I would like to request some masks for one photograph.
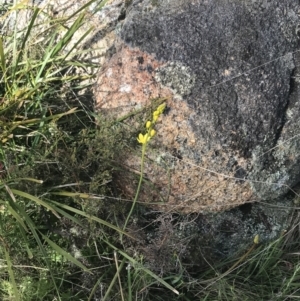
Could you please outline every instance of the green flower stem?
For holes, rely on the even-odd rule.
[[[229,270],[228,269],[226,273],[225,273],[226,275],[234,269],[249,255],[259,243],[259,237],[257,234],[254,239],[254,242],[250,249],[232,266]]]
[[[127,216],[123,229],[124,230],[126,229],[127,225],[135,207],[135,205],[138,199],[143,179],[144,167],[144,160],[146,148],[147,144],[151,138],[155,136],[156,132],[154,128],[154,126],[156,122],[159,117],[163,112],[166,106],[166,103],[161,103],[153,113],[152,116],[152,121],[148,120],[146,123],[146,127],[147,131],[146,134],[140,133],[138,136],[137,140],[142,146],[141,168],[141,172],[139,181],[135,196],[129,213]],[[122,232],[121,234],[121,243],[122,241]]]
[[[123,229],[124,231],[127,226],[128,222],[131,216],[134,209],[136,203],[138,199],[141,187],[142,182],[143,180],[144,164],[144,160],[147,143],[145,143],[142,145],[142,149],[141,166],[141,172],[139,181],[135,196],[135,197],[132,204],[130,211],[127,217],[124,225]]]

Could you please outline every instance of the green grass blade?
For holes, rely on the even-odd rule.
[[[103,301],[105,301],[109,296],[111,290],[117,279],[119,274],[123,267],[125,263],[125,259],[124,257],[114,276],[110,283],[109,287],[108,287],[104,296],[102,300]],[[91,300],[90,297],[89,300]]]
[[[22,207],[17,204],[16,204],[18,207],[18,209],[24,218],[30,230],[38,245],[41,252],[41,255],[47,266],[50,273],[51,278],[54,286],[57,293],[58,300],[62,301],[61,300],[58,288],[56,284],[55,279],[51,270],[51,268],[47,258],[47,254],[45,250],[38,234],[37,235],[36,227],[34,223]]]
[[[9,254],[5,247],[4,246],[5,259],[6,257],[8,271],[11,284],[12,284],[13,294],[14,292],[13,300],[18,301],[20,300],[20,295],[18,290],[17,287],[15,279],[14,274],[12,267],[12,265]]]
[[[127,270],[127,274],[128,290],[128,301],[132,301],[132,290],[131,275],[131,270],[129,267]]]
[[[85,32],[76,42],[71,48],[66,55],[64,59],[66,59],[74,49],[78,48],[77,47],[84,39],[93,29],[94,28],[91,28]]]
[[[25,47],[26,42],[27,42],[32,29],[36,19],[40,11],[40,9],[36,7],[32,16],[31,17],[30,23],[28,25],[27,30],[22,42],[21,46],[21,50],[23,50]]]
[[[125,235],[133,239],[135,239],[135,238],[126,232],[110,223],[95,216],[90,215],[85,213],[82,211],[64,204],[61,204],[57,202],[53,201],[51,202],[53,203],[60,207],[75,213],[85,217],[89,219],[89,220],[93,220],[116,231]]]
[[[26,248],[27,254],[28,254],[28,258],[31,259],[33,258],[33,255],[30,249],[28,240],[25,232],[23,228],[19,225],[18,224],[20,231],[20,232],[23,238]]]
[[[8,210],[11,215],[15,218],[19,225],[21,225],[23,229],[27,232],[28,230],[24,222],[23,221],[22,217],[11,207],[13,206],[8,205]]]
[[[6,70],[6,66],[5,57],[3,43],[1,36],[0,39],[0,64],[1,64],[0,66],[4,75],[5,75]]]
[[[9,207],[7,208],[10,213],[17,221],[23,228],[27,233],[28,230],[24,222],[23,221],[22,217],[16,212],[16,200],[14,195],[10,188],[6,185],[4,185],[7,192],[11,199],[9,201],[7,205]],[[5,202],[1,201],[1,203],[6,204]]]
[[[65,211],[57,207],[52,204],[53,208],[62,216],[63,216],[77,224],[83,228],[84,226],[77,218],[71,215]]]
[[[56,217],[60,218],[58,214],[56,212],[54,208],[46,202],[32,195],[25,192],[14,189],[11,189],[11,191],[15,194],[20,196],[24,198],[32,201],[38,204],[39,205],[43,206],[51,211]]]
[[[55,35],[54,33],[45,52],[45,54],[42,60],[43,63],[42,64],[35,78],[35,83],[42,81],[42,79],[41,77],[46,68],[47,64],[48,64],[52,57],[52,54],[54,50],[53,45],[56,37],[56,33]]]
[[[35,183],[42,184],[43,182],[43,180],[38,180],[34,178],[26,177],[22,178],[18,178],[13,180],[16,181],[22,181],[22,180],[26,181],[30,181]]]
[[[81,7],[66,19],[69,20],[73,18],[73,17],[77,15],[88,7],[96,1],[94,0],[92,0],[88,2]],[[102,0],[99,6],[98,7],[98,11],[100,11],[104,5],[109,1],[107,0]]]
[[[89,297],[87,301],[91,301],[96,291],[103,280],[105,273],[100,276],[102,277],[99,277],[99,278],[91,291]]]
[[[92,195],[86,193],[74,192],[63,191],[59,192],[54,192],[51,194],[56,195],[67,197],[79,197],[84,199],[93,198]],[[102,198],[103,200],[103,197]]]
[[[33,15],[32,15],[30,23],[28,25],[26,33],[24,37],[20,48],[18,53],[14,67],[13,72],[12,78],[15,78],[16,71],[19,69],[19,63],[23,55],[25,47],[27,41],[31,31],[36,19],[40,9],[36,8],[34,11]],[[16,40],[16,37],[15,38]]]
[[[52,57],[56,56],[70,41],[72,38],[74,34],[83,24],[84,14],[82,13],[76,20],[72,25],[70,28],[61,39],[54,48],[52,52]]]
[[[50,194],[57,195],[67,197],[79,197],[85,199],[98,199],[103,200],[104,198],[104,196],[99,196],[91,194],[85,193],[75,192],[62,191],[58,192],[54,192]]]
[[[55,119],[58,119],[64,116],[78,112],[76,107],[75,107],[66,112],[54,115],[52,115],[48,117],[35,118],[27,120],[22,121],[18,121],[12,122],[10,123],[16,126],[19,125],[31,124],[35,124],[38,123]]]
[[[40,233],[44,239],[51,247],[54,250],[59,254],[61,255],[69,261],[71,262],[85,271],[90,273],[92,274],[86,267],[70,254],[61,248],[55,243],[46,236],[41,233]]]

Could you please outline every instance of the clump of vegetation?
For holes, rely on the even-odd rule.
[[[116,220],[116,215],[123,213],[119,208],[120,202],[108,203],[106,196],[113,196],[112,174],[117,167],[114,159],[125,143],[128,130],[124,130],[120,122],[113,120],[107,120],[101,116],[95,117],[89,84],[92,84],[98,67],[80,58],[88,51],[80,48],[80,44],[91,30],[84,32],[75,42],[73,38],[89,17],[85,9],[88,5],[83,6],[70,17],[55,18],[44,9],[23,4],[2,7],[2,37],[0,41],[0,76],[1,178],[1,227],[0,231],[1,245],[1,253],[4,263],[1,272],[1,298],[19,300],[68,300],[72,297],[78,300],[92,300],[101,296],[105,299],[120,293],[120,288],[114,289],[115,282],[125,263],[132,266],[125,274],[134,281],[136,276],[144,274],[154,281],[171,288],[169,284],[146,268],[141,261],[130,256],[125,252],[120,244],[119,235],[132,236],[124,231],[118,222],[124,220],[124,215]],[[28,24],[20,25],[19,20],[24,20],[25,15],[30,16]],[[106,1],[98,1],[96,10],[102,8]],[[91,74],[85,70],[95,70]],[[134,284],[129,289],[129,295]],[[89,5],[96,1],[89,1]]]
[[[150,221],[140,218],[145,207],[137,206],[137,200],[143,181],[143,159],[148,141],[155,135],[154,124],[165,108],[164,104],[155,104],[151,119],[146,124],[146,133],[138,135],[138,141],[142,146],[140,182],[134,199],[125,205],[115,184],[113,175],[123,167],[118,164],[118,155],[132,147],[139,150],[135,134],[122,124],[126,117],[116,120],[109,120],[93,112],[91,88],[98,67],[83,59],[81,55],[88,51],[80,48],[80,44],[91,31],[87,31],[74,41],[74,34],[78,32],[88,17],[86,10],[92,3],[97,4],[95,10],[101,9],[106,1],[94,1],[89,2],[69,17],[57,18],[38,7],[22,4],[0,6],[1,19],[0,60],[0,252],[0,299],[5,300],[149,300],[290,300],[299,299],[299,218],[296,211],[294,226],[281,237],[268,245],[256,245],[225,261],[213,261],[193,252],[193,237],[183,239],[176,234],[176,216],[172,213],[157,213]],[[18,21],[23,13],[30,14],[28,23],[21,27]],[[152,233],[146,233],[145,229],[151,227]],[[197,258],[187,257],[188,249],[190,254]]]
[[[1,192],[1,227],[0,231],[2,256],[6,269],[2,270],[1,299],[28,300],[52,300],[56,298],[63,300],[78,295],[78,300],[87,295],[88,291],[73,287],[73,281],[85,273],[92,274],[89,270],[89,262],[84,259],[84,248],[88,248],[86,241],[90,238],[87,231],[92,220],[106,227],[119,231],[119,228],[97,217],[103,202],[103,197],[98,196],[108,191],[107,183],[111,179],[113,152],[120,136],[117,129],[111,129],[106,121],[98,121],[98,130],[91,110],[92,104],[87,102],[90,97],[89,87],[86,83],[88,79],[92,80],[95,74],[88,74],[84,69],[91,68],[96,72],[97,68],[90,63],[79,60],[80,41],[90,32],[85,32],[79,40],[74,43],[73,36],[86,21],[86,13],[83,7],[73,14],[72,18],[54,19],[46,11],[34,6],[19,4],[3,8],[1,17],[2,33],[0,40],[0,90]],[[85,231],[85,242],[79,250],[75,241]],[[28,23],[21,27],[19,21],[29,14]]]

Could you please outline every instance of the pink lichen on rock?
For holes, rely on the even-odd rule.
[[[157,61],[150,55],[143,52],[138,49],[131,49],[123,44],[114,56],[104,65],[97,82],[97,86],[95,90],[96,100],[96,109],[116,109],[123,115],[133,110],[149,104],[151,98],[155,98],[163,96],[171,96],[169,89],[163,88],[157,84],[154,78],[155,69],[164,64]]]

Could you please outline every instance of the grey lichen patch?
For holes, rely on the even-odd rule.
[[[257,176],[258,180],[256,181],[251,182],[251,185],[253,190],[259,198],[263,200],[267,200],[271,198],[269,197],[275,198],[285,194],[290,191],[290,188],[288,184],[290,180],[290,176],[284,168],[280,170],[278,170],[272,174],[268,174],[267,172],[261,171],[258,177]]]
[[[159,1],[157,0],[151,0],[151,4],[154,6],[158,6],[159,5]]]
[[[174,92],[182,97],[191,94],[192,89],[195,84],[196,75],[192,71],[190,67],[186,66],[179,62],[171,62],[161,67],[157,71],[156,76],[155,74],[155,79],[159,82],[164,86],[171,88]]]

